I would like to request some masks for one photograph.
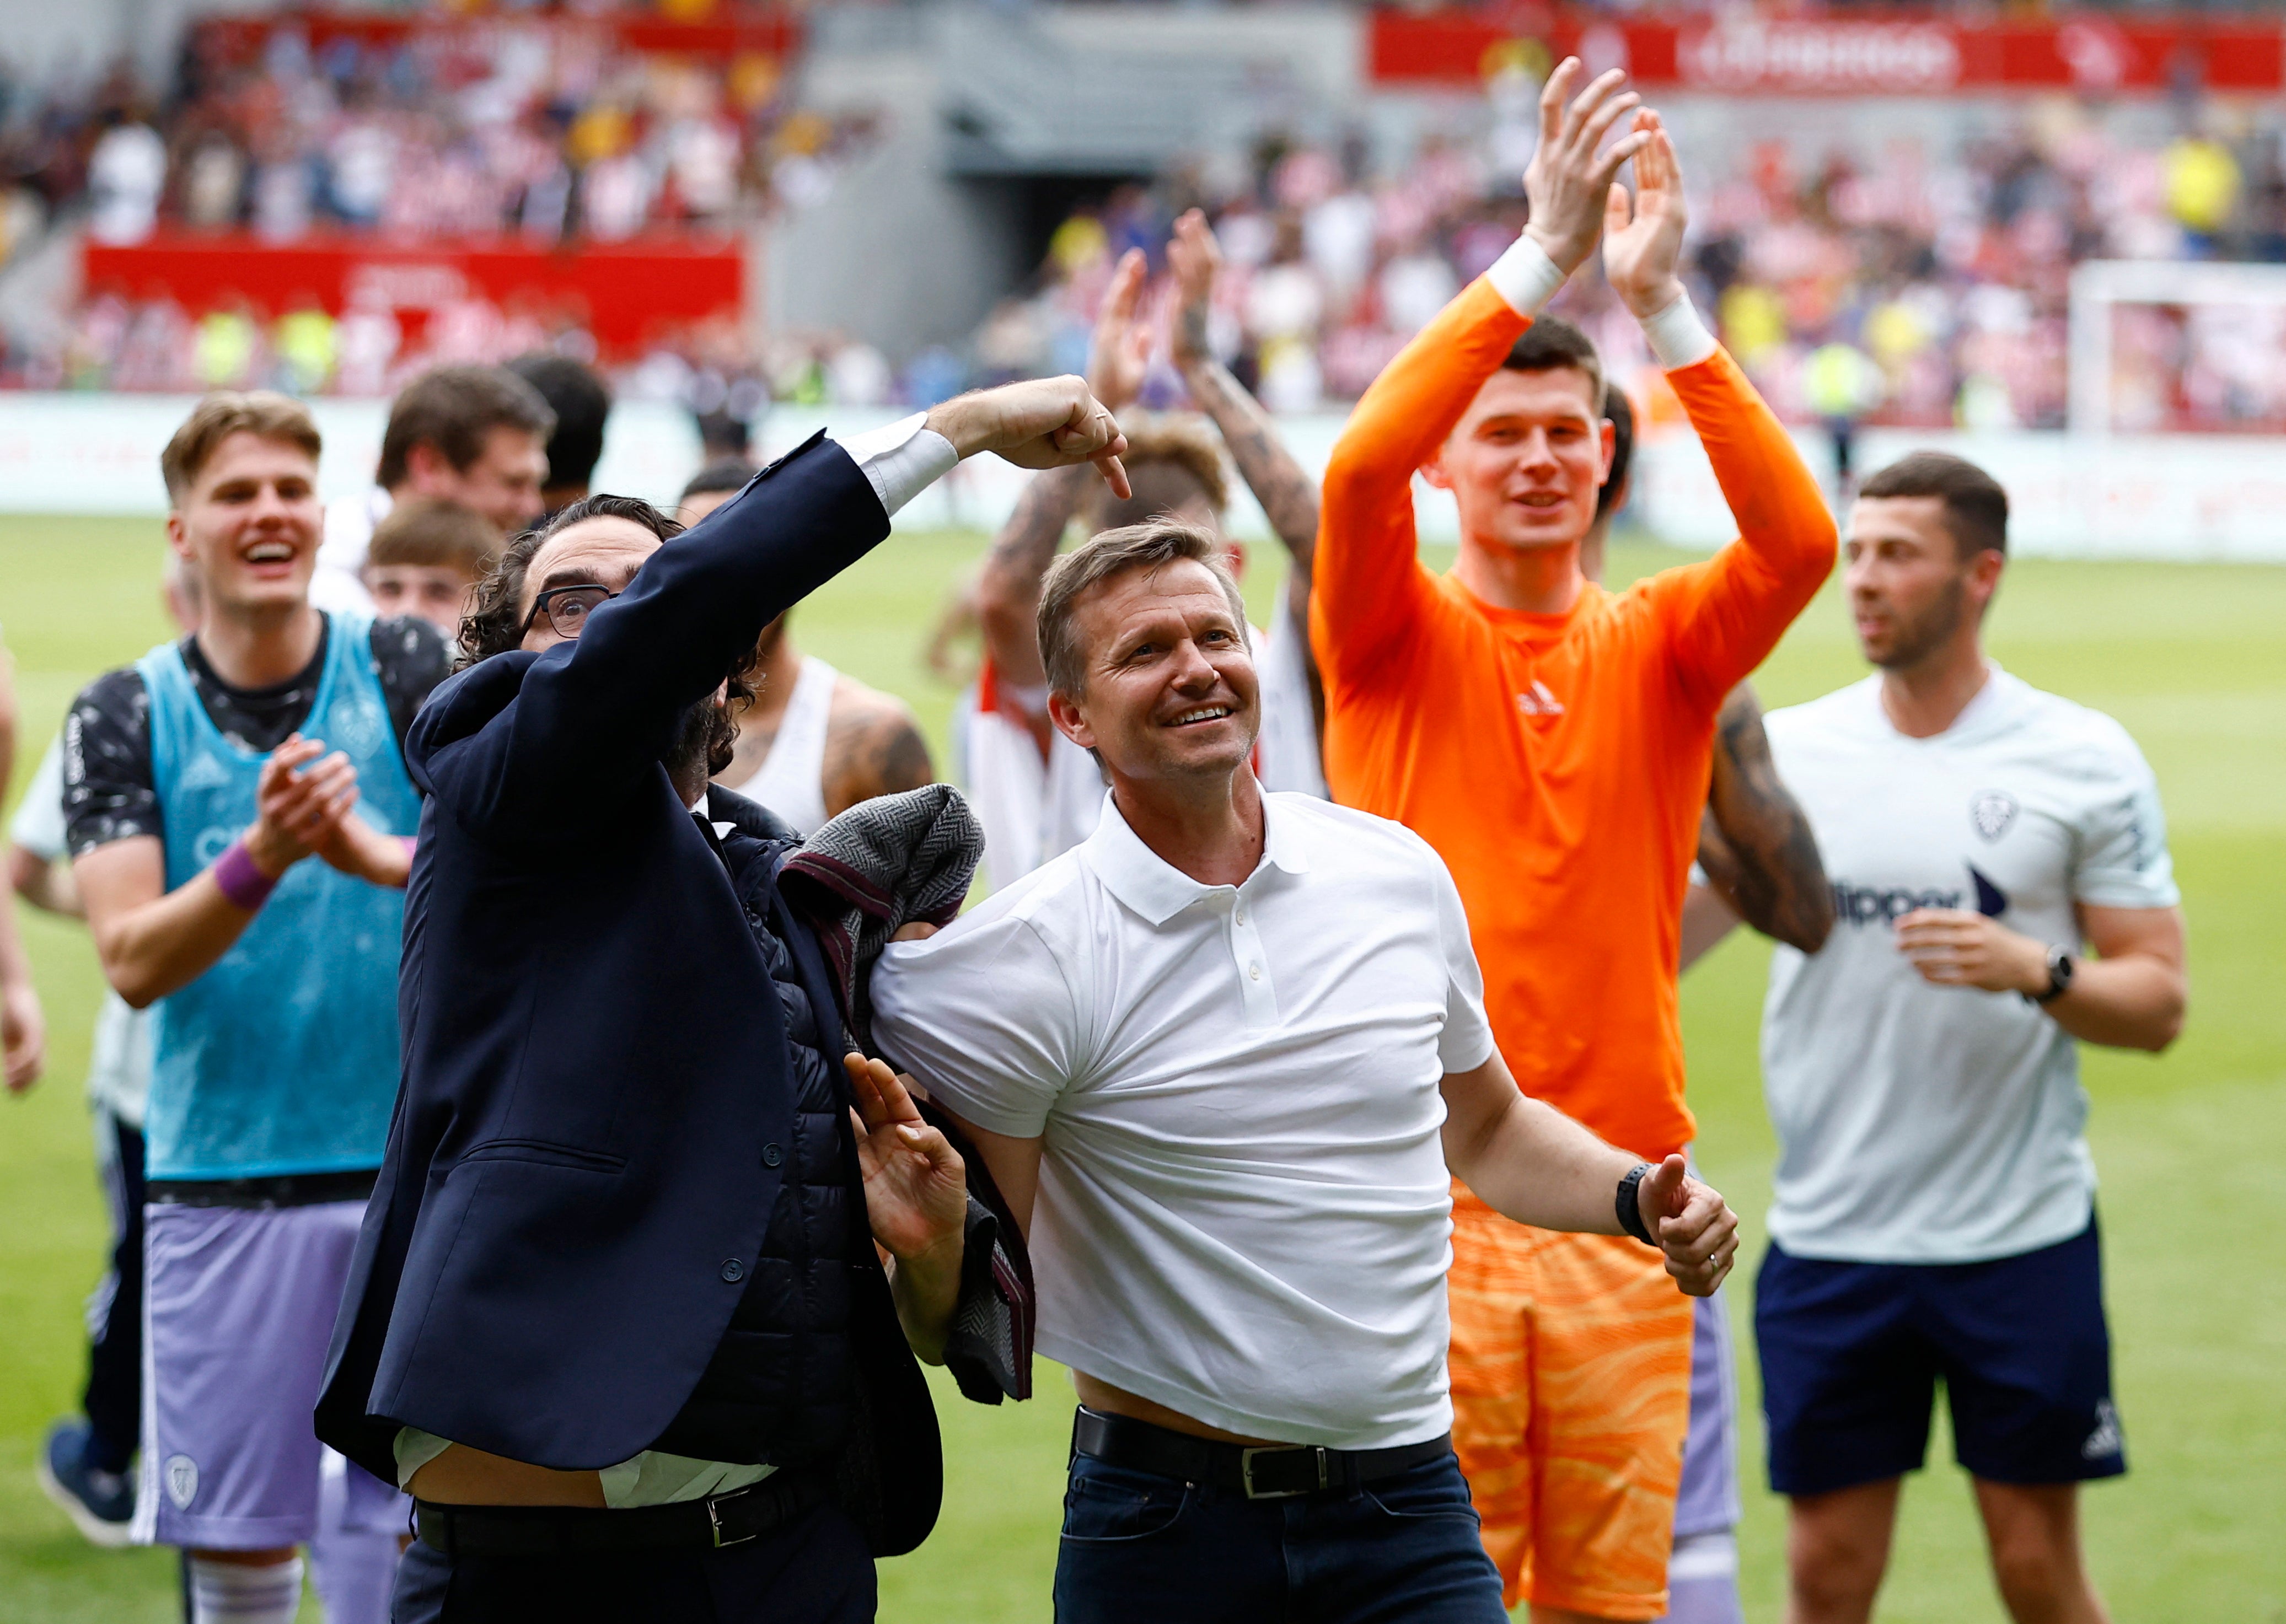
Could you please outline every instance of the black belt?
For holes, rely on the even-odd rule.
[[[274,1209],[340,1202],[369,1200],[377,1182],[378,1169],[220,1179],[154,1179],[146,1184],[146,1200],[153,1203],[248,1209]]]
[[[1350,1491],[1362,1485],[1393,1477],[1453,1453],[1450,1433],[1413,1445],[1360,1451],[1301,1446],[1252,1447],[1204,1439],[1127,1417],[1105,1415],[1083,1407],[1076,1415],[1072,1451],[1118,1467],[1191,1483],[1210,1485],[1256,1499],[1289,1497],[1326,1491]]]
[[[769,1533],[830,1497],[832,1479],[823,1471],[776,1472],[755,1485],[702,1500],[624,1510],[450,1505],[415,1501],[414,1525],[420,1541],[445,1556],[540,1557],[726,1547]]]

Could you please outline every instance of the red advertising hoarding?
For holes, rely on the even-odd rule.
[[[557,249],[501,240],[390,242],[384,239],[346,235],[273,245],[241,233],[214,235],[163,231],[139,243],[123,246],[85,243],[86,289],[138,300],[169,298],[193,313],[245,304],[269,316],[317,303],[335,316],[355,304],[382,305],[395,311],[414,341],[430,312],[474,298],[587,327],[605,353],[619,357],[701,319],[740,312],[745,284],[745,256],[737,242],[635,241]]]
[[[574,16],[553,12],[540,17],[345,11],[288,12],[264,15],[204,18],[193,24],[194,37],[204,51],[223,60],[250,60],[281,27],[299,30],[315,51],[343,39],[369,49],[391,47],[412,41],[442,43],[480,38],[496,31],[543,29],[556,35],[576,31],[592,36],[597,43],[631,52],[671,53],[706,60],[725,60],[747,52],[784,59],[796,53],[802,41],[801,20],[795,14],[776,12],[740,15],[735,20],[681,21],[636,11]]]
[[[1644,87],[1743,95],[1919,95],[2054,90],[2095,94],[2156,93],[2190,83],[2219,92],[2274,93],[2286,87],[2286,25],[2256,20],[2121,20],[2090,14],[2039,21],[1976,23],[1919,13],[1772,17],[1746,13],[1683,20],[1607,19],[1528,4],[1463,12],[1375,12],[1370,36],[1371,77],[1382,85],[1477,86],[1507,63],[1539,71],[1563,55],[1578,53],[1595,70],[1622,66]]]

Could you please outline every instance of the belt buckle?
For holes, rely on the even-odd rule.
[[[705,1502],[713,1548],[720,1549],[748,1541],[760,1537],[759,1532],[726,1537],[719,1508],[725,1502],[745,1496],[753,1492],[751,1486],[724,1495],[710,1497]]]
[[[1324,1447],[1243,1447],[1241,1453],[1242,1480],[1246,1498],[1249,1500],[1297,1497],[1328,1487],[1328,1452]],[[1314,1486],[1295,1489],[1257,1489],[1254,1483],[1254,1465],[1257,1455],[1280,1455],[1283,1456],[1305,1451],[1314,1456],[1317,1471],[1317,1481]]]

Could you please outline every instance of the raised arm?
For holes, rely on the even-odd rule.
[[[1750,685],[1742,683],[1729,695],[1717,719],[1712,784],[1702,822],[1699,863],[1713,887],[1730,911],[1757,930],[1808,954],[1822,948],[1833,923],[1832,895],[1813,832],[1802,810],[1777,776],[1757,698]]]
[[[1414,338],[1365,391],[1334,449],[1325,478],[1311,611],[1313,646],[1329,682],[1357,682],[1409,630],[1432,584],[1418,559],[1411,485],[1415,472],[1431,458],[1540,309],[1593,249],[1604,225],[1606,193],[1618,171],[1650,136],[1636,130],[1599,151],[1603,138],[1639,99],[1619,90],[1625,75],[1613,69],[1580,89],[1585,73],[1577,59],[1568,59],[1549,76],[1541,101],[1541,139],[1525,178],[1533,217],[1522,238]]]
[[[986,652],[1001,680],[1018,688],[1043,688],[1046,680],[1037,645],[1037,616],[1041,583],[1087,490],[1087,476],[1084,469],[1063,469],[1037,475],[1027,485],[1014,509],[995,539],[975,583],[974,601]]]
[[[461,674],[422,713],[408,742],[409,765],[465,824],[526,839],[617,806],[670,753],[685,712],[712,693],[766,625],[870,550],[888,532],[887,485],[874,485],[887,458],[915,458],[919,470],[896,494],[901,501],[964,457],[987,449],[1023,468],[1057,469],[1092,462],[1115,490],[1126,490],[1118,426],[1078,377],[1019,383],[943,402],[895,444],[865,450],[866,468],[847,449],[817,438],[770,468],[687,533],[650,556],[627,590],[595,611],[580,636],[530,658],[511,704],[501,700],[485,664]]]
[[[1222,264],[1221,251],[1202,212],[1194,208],[1178,219],[1166,252],[1180,297],[1172,341],[1172,359],[1194,403],[1215,422],[1240,472],[1291,558],[1287,590],[1297,625],[1306,625],[1312,556],[1319,526],[1319,487],[1286,447],[1269,414],[1216,356],[1208,338],[1208,319],[1212,291]]]
[[[1018,689],[1043,689],[1046,680],[1037,648],[1037,615],[1041,583],[1090,487],[1083,469],[1045,472],[1032,479],[997,537],[980,572],[974,595],[986,651],[1001,681]],[[1148,266],[1140,250],[1130,249],[1115,268],[1097,314],[1091,341],[1087,382],[1098,400],[1115,415],[1133,403],[1145,378],[1155,333],[1143,308]]]
[[[1479,278],[1442,311],[1388,366],[1362,395],[1331,453],[1323,484],[1319,534],[1312,556],[1309,619],[1313,651],[1330,683],[1363,681],[1383,654],[1409,633],[1433,584],[1419,559],[1412,484],[1415,470],[1429,460],[1529,323],[1486,278]]]
[[[1675,572],[1683,600],[1676,632],[1678,658],[1710,695],[1726,693],[1760,664],[1833,568],[1837,534],[1820,487],[1783,427],[1695,313],[1677,272],[1687,217],[1679,161],[1658,114],[1646,109],[1636,114],[1635,134],[1646,142],[1635,159],[1637,189],[1633,201],[1616,181],[1607,190],[1604,265],[1612,286],[1636,318],[1703,445],[1741,534],[1739,540],[1707,564]]]

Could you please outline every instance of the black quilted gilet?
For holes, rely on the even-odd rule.
[[[854,1186],[842,1089],[788,947],[767,921],[755,927],[784,1017],[797,1096],[792,1141],[781,1147],[783,1176],[761,1249],[726,1334],[687,1402],[653,1447],[700,1459],[788,1465],[829,1459],[848,1434],[852,1401],[850,1255],[861,1232],[863,1191]]]

